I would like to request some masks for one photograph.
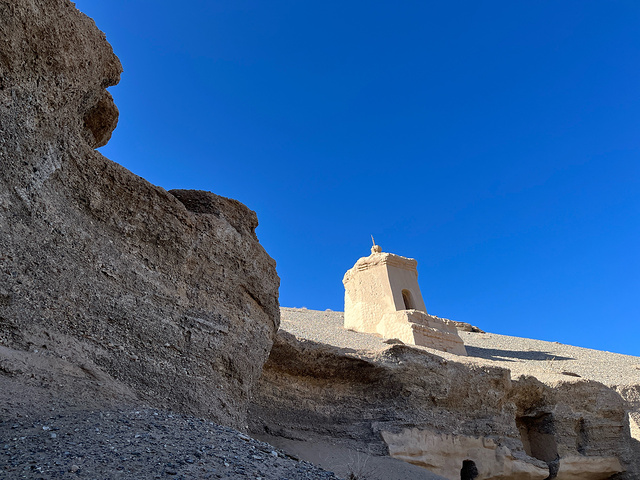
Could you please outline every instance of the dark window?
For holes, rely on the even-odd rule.
[[[410,291],[405,289],[406,290],[402,290],[402,294],[404,305],[406,310],[413,309],[414,309],[414,305],[412,299]]]

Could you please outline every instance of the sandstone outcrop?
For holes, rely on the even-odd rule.
[[[512,376],[508,369],[473,359],[405,345],[389,345],[374,336],[341,329],[342,315],[338,312],[319,312],[283,309],[285,313],[283,328],[306,333],[297,336],[280,330],[250,409],[251,430],[265,440],[283,438],[293,441],[332,442],[344,449],[394,457],[425,468],[442,478],[457,480],[464,464],[472,461],[480,479],[638,479],[640,474],[636,463],[640,445],[630,434],[628,417],[630,405],[614,388],[579,376],[553,375],[543,381],[530,375]],[[636,390],[631,388],[626,394],[631,399]],[[312,341],[314,337],[323,338],[323,343]]]
[[[382,432],[382,436],[388,447],[391,456],[413,464],[422,466],[447,478],[455,478],[457,473],[464,465],[465,461],[471,463],[475,468],[480,478],[486,478],[510,480],[543,480],[549,476],[549,470],[545,462],[537,462],[531,458],[517,458],[508,447],[498,445],[492,438],[439,433],[415,428],[407,428],[395,434],[387,432]]]
[[[545,375],[515,372],[516,358],[552,363],[556,358],[542,351],[489,347],[490,333],[482,337],[485,344],[468,346],[469,358],[426,348],[384,343],[381,337],[342,329],[344,319],[339,312],[323,312],[319,335],[294,335],[280,330],[275,265],[255,238],[256,215],[238,202],[206,192],[186,190],[165,191],[138,177],[93,150],[107,142],[117,122],[118,112],[106,87],[118,83],[121,66],[101,32],[67,0],[0,0],[0,323],[0,413],[3,417],[13,404],[32,415],[32,407],[50,410],[68,406],[99,408],[108,403],[150,405],[206,417],[237,428],[249,424],[256,435],[383,457],[400,472],[398,458],[411,463],[411,474],[385,478],[460,478],[461,474],[480,479],[638,479],[640,475],[640,382],[616,385],[581,377],[585,372],[565,369]],[[414,296],[392,293],[395,307],[385,312],[432,321]],[[21,430],[37,428],[25,415]],[[14,431],[10,423],[0,418],[4,431]],[[459,324],[460,330],[477,331],[476,327]]]
[[[68,0],[0,0],[0,257],[0,383],[10,392],[10,383],[22,381],[54,390],[66,388],[72,399],[83,380],[94,385],[112,385],[111,394],[210,418],[227,425],[244,426],[247,400],[268,355],[279,320],[275,263],[259,244],[255,234],[256,214],[239,203],[207,192],[178,191],[170,193],[147,182],[93,150],[107,142],[117,122],[117,110],[106,88],[117,83],[122,69],[103,33]],[[43,358],[53,370],[32,377],[27,365],[40,365]],[[98,403],[100,388],[85,391]]]

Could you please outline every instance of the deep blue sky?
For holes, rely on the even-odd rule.
[[[429,2],[335,1],[259,1],[77,0],[77,7],[95,19],[125,66],[121,84],[111,89],[121,113],[119,126],[102,153],[161,187],[203,189],[240,200],[259,214],[258,238],[278,264],[281,305],[320,309],[343,310],[342,275],[359,257],[369,255],[371,233],[386,251],[417,258],[421,288],[429,313],[475,324],[488,331],[624,353],[640,355],[640,2],[630,1]]]

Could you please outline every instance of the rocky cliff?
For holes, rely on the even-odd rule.
[[[136,400],[206,417],[228,425],[243,426],[249,393],[260,374],[279,324],[278,285],[275,264],[260,245],[255,234],[257,215],[240,203],[205,192],[183,191],[168,192],[143,180],[94,150],[108,141],[117,122],[118,112],[106,88],[119,82],[121,65],[101,31],[68,0],[0,0],[0,281],[0,380],[8,393],[17,382],[35,390],[60,391],[75,401],[94,403],[121,399]],[[29,398],[10,397],[9,402],[30,402]]]
[[[489,334],[463,333],[470,357],[462,357],[426,348],[385,343],[378,336],[342,329],[342,313],[283,309],[283,325],[267,363],[251,408],[251,430],[263,439],[284,446],[296,442],[333,443],[340,449],[377,456],[389,455],[451,480],[457,480],[465,463],[472,462],[481,479],[576,479],[639,478],[640,443],[631,433],[630,416],[637,415],[637,372],[638,358],[560,346],[553,355],[537,348],[550,342],[514,341]],[[617,387],[610,382],[636,382],[636,386]]]
[[[64,475],[69,472],[92,479],[96,472],[115,478],[151,478],[177,474],[246,479],[247,472],[265,477],[334,478],[305,465],[290,462],[280,453],[243,435],[161,409],[189,413],[235,427],[248,425],[255,435],[293,449],[311,445],[320,463],[345,452],[378,468],[369,478],[412,478],[487,479],[640,479],[640,360],[510,340],[508,344],[467,325],[461,333],[468,358],[345,330],[341,313],[285,310],[284,329],[276,334],[280,321],[275,264],[256,239],[257,215],[240,203],[207,192],[184,190],[167,191],[152,185],[94,151],[108,141],[119,114],[106,88],[117,83],[122,68],[100,30],[68,0],[0,0],[0,437],[11,438],[0,453],[3,475]],[[74,448],[73,458],[58,454]],[[161,410],[137,409],[144,404]]]

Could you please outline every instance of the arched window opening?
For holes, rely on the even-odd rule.
[[[474,461],[470,460],[464,460],[463,463],[462,468],[460,472],[460,480],[473,480],[477,478],[479,474],[476,465]]]
[[[412,298],[411,293],[410,291],[405,289],[406,290],[402,290],[402,296],[404,304],[406,310],[415,309]]]

